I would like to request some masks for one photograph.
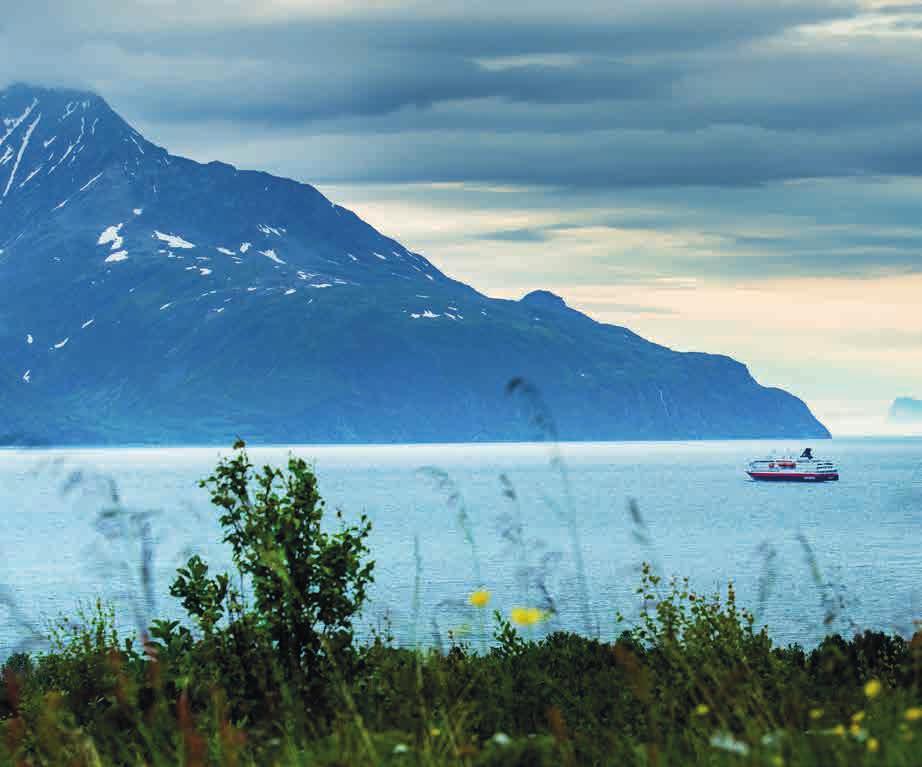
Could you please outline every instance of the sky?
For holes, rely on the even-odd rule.
[[[3,0],[0,18],[0,87],[17,81],[93,89],[153,142],[200,161],[220,160],[309,182],[453,276],[492,296],[516,298],[535,288],[550,289],[598,320],[623,325],[672,348],[728,354],[746,363],[758,381],[795,392],[837,434],[884,433],[887,406],[896,396],[922,395],[922,3],[877,1],[612,0],[473,0],[426,3],[409,0],[80,0]]]

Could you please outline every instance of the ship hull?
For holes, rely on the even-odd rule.
[[[838,473],[812,473],[790,472],[757,472],[751,471],[746,473],[754,480],[759,481],[790,482],[815,482],[838,481],[839,477]]]

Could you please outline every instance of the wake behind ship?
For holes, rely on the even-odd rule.
[[[787,457],[777,458],[769,458],[752,461],[749,465],[747,473],[753,480],[765,481],[813,482],[835,481],[839,479],[838,469],[835,463],[827,459],[819,459],[814,457],[811,448],[806,448],[798,458]]]

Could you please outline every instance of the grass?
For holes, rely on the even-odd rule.
[[[243,670],[252,677],[230,687],[240,669],[214,674],[228,659],[201,662],[213,650],[199,646],[177,654],[153,637],[143,649],[118,639],[111,612],[100,605],[79,623],[66,624],[52,651],[38,657],[15,656],[6,661],[0,693],[0,764],[83,764],[476,765],[919,765],[922,739],[922,643],[867,632],[848,641],[832,636],[813,651],[775,647],[727,597],[699,597],[676,581],[651,608],[644,631],[631,631],[610,644],[560,631],[538,641],[524,641],[513,624],[496,615],[496,642],[485,654],[457,644],[446,652],[400,648],[379,640],[357,648],[347,663],[327,665],[322,673],[327,701],[322,705],[268,684],[272,666]]]

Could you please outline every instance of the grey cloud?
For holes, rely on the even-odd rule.
[[[800,26],[858,15],[858,3],[818,1],[776,4],[722,0],[606,3],[594,1],[567,7],[544,0],[503,5],[477,0],[432,8],[411,2],[390,3],[365,13],[261,18],[244,3],[147,4],[141,9],[113,0],[90,0],[78,9],[63,0],[37,0],[26,12],[20,4],[0,20],[0,81],[39,79],[98,87],[130,121],[139,121],[155,142],[211,158],[215,146],[228,150],[220,159],[322,182],[482,181],[592,189],[671,186],[743,187],[793,179],[922,173],[917,137],[922,124],[922,101],[915,96],[922,53],[910,44],[858,42],[848,47],[801,36]]]
[[[477,239],[508,242],[533,243],[545,242],[549,239],[547,233],[540,229],[530,228],[524,228],[522,229],[516,229],[495,231],[482,234],[477,236]]]
[[[360,16],[354,13],[332,17],[294,18],[243,25],[226,20],[226,4],[199,0],[198,5],[214,8],[212,24],[177,24],[158,29],[157,24],[113,25],[108,34],[128,48],[141,52],[184,54],[191,50],[221,56],[235,53],[263,58],[299,56],[309,58],[313,49],[363,55],[369,52],[393,51],[435,54],[439,57],[488,58],[557,53],[602,54],[673,53],[726,46],[779,34],[795,26],[850,17],[860,8],[858,2],[810,0],[794,3],[770,3],[724,0],[702,0],[693,4],[684,0],[597,2],[563,5],[558,2],[517,1],[498,6],[495,2],[445,2],[440,6],[369,8]],[[156,17],[156,9],[149,9],[148,16]],[[104,4],[118,6],[113,0]]]
[[[717,124],[746,125],[785,130],[842,130],[852,126],[896,121],[922,113],[915,91],[922,54],[915,45],[855,44],[846,48],[820,44],[739,48],[729,26],[723,37],[710,38],[679,12],[642,32],[604,23],[512,23],[407,21],[400,24],[345,21],[329,21],[241,30],[220,30],[205,36],[195,31],[122,43],[98,54],[118,60],[123,70],[155,61],[166,67],[154,80],[144,113],[191,119],[220,116],[245,121],[312,121],[340,117],[392,117],[370,124],[365,121],[333,125],[328,129],[364,132],[423,129],[559,130],[578,132],[605,127],[686,131]],[[566,65],[547,65],[538,60],[497,70],[476,63],[495,55],[512,57],[530,54],[570,54]],[[778,30],[754,23],[746,28],[753,37]],[[439,115],[429,107],[476,101]],[[633,47],[648,36],[650,50],[639,53]],[[582,106],[580,110],[554,108],[559,104]],[[694,41],[694,50],[683,50],[682,41]],[[175,80],[183,69],[182,88]],[[792,24],[799,19],[778,15]],[[461,41],[454,46],[443,36]]]
[[[194,121],[213,117],[266,123],[389,114],[403,107],[421,108],[468,99],[497,99],[532,104],[583,104],[645,97],[660,105],[668,103],[681,72],[696,64],[680,56],[708,49],[721,50],[780,33],[799,24],[837,18],[855,12],[853,3],[817,2],[774,4],[735,2],[594,3],[564,9],[552,3],[510,4],[500,18],[492,4],[464,3],[466,15],[424,12],[415,7],[383,13],[245,24],[224,21],[229,3],[199,2],[204,16],[210,6],[214,11],[212,24],[157,24],[168,9],[146,6],[133,25],[123,3],[101,0],[82,5],[79,14],[64,0],[39,0],[44,12],[18,10],[0,29],[11,63],[0,63],[0,79],[21,79],[24,66],[49,79],[108,86],[129,111],[150,117]],[[555,54],[572,56],[571,66],[549,66],[534,62],[488,70],[476,62],[488,59]],[[617,107],[610,104],[601,111],[611,120],[617,118]],[[485,115],[488,128],[504,117]],[[412,114],[400,129],[412,129]],[[55,45],[41,45],[43,37]]]
[[[315,129],[324,132],[370,132],[364,118],[393,114],[406,107],[413,111],[400,118],[395,132],[417,131],[426,119],[425,112],[436,104],[488,99],[553,106],[645,99],[665,96],[679,76],[675,70],[661,66],[640,67],[618,62],[588,62],[579,67],[569,68],[532,64],[489,70],[467,60],[430,60],[401,53],[380,54],[372,65],[356,61],[343,65],[329,61],[310,66],[265,89],[264,82],[274,80],[273,67],[262,64],[231,79],[218,81],[207,88],[175,88],[170,84],[156,88],[156,99],[138,109],[147,118],[198,120],[218,118],[246,123],[293,124],[304,129],[304,123],[343,117],[353,121]],[[479,127],[489,127],[496,119],[495,111]],[[465,129],[463,124],[442,125],[451,130]]]
[[[557,239],[561,233],[588,230],[578,241],[592,248],[580,250],[577,264],[570,255],[556,266],[571,284],[605,282],[688,289],[683,277],[734,282],[832,276],[861,278],[922,273],[922,227],[909,211],[922,209],[922,181],[848,180],[726,189],[635,189],[582,191],[532,190],[528,196],[530,207],[549,223],[515,232],[512,239],[501,240],[503,247],[539,254],[561,253],[569,239]],[[486,203],[501,216],[521,203],[517,195],[490,195]],[[613,249],[625,234],[632,247]],[[659,243],[663,234],[670,235],[667,247]],[[674,283],[661,281],[665,278],[680,278]]]
[[[311,168],[313,177],[330,181],[345,178],[355,181],[485,181],[522,184],[546,184],[592,188],[674,186],[749,186],[796,178],[840,177],[883,174],[916,175],[922,172],[922,157],[917,144],[919,126],[913,125],[889,132],[887,148],[880,148],[881,137],[873,131],[831,135],[802,132],[792,134],[724,125],[681,134],[652,131],[600,131],[587,136],[572,134],[479,133],[468,136],[446,133],[386,135],[371,143],[361,136],[339,136],[336,143],[349,150],[334,158],[317,157]],[[476,145],[476,151],[459,151],[470,142]],[[689,197],[705,193],[688,191]]]
[[[810,232],[809,248],[815,250],[819,242],[833,249],[846,247],[860,249],[864,252],[904,251],[909,255],[916,254],[922,269],[922,230],[915,232],[864,231],[860,229],[847,229],[830,232]],[[766,252],[782,251],[787,253],[803,250],[804,246],[789,236],[741,236],[732,237],[735,244],[745,249]]]
[[[675,258],[657,258],[659,266],[675,273],[722,279],[736,279],[757,280],[800,277],[820,277],[829,276],[863,278],[900,274],[922,274],[922,259],[917,252],[894,252],[887,250],[862,249],[838,251],[834,249],[785,254],[778,253],[743,256],[729,252],[723,256]]]
[[[907,13],[918,13],[922,12],[922,3],[917,3],[897,2],[889,5],[882,5],[876,9],[876,13],[886,15],[903,15]]]

